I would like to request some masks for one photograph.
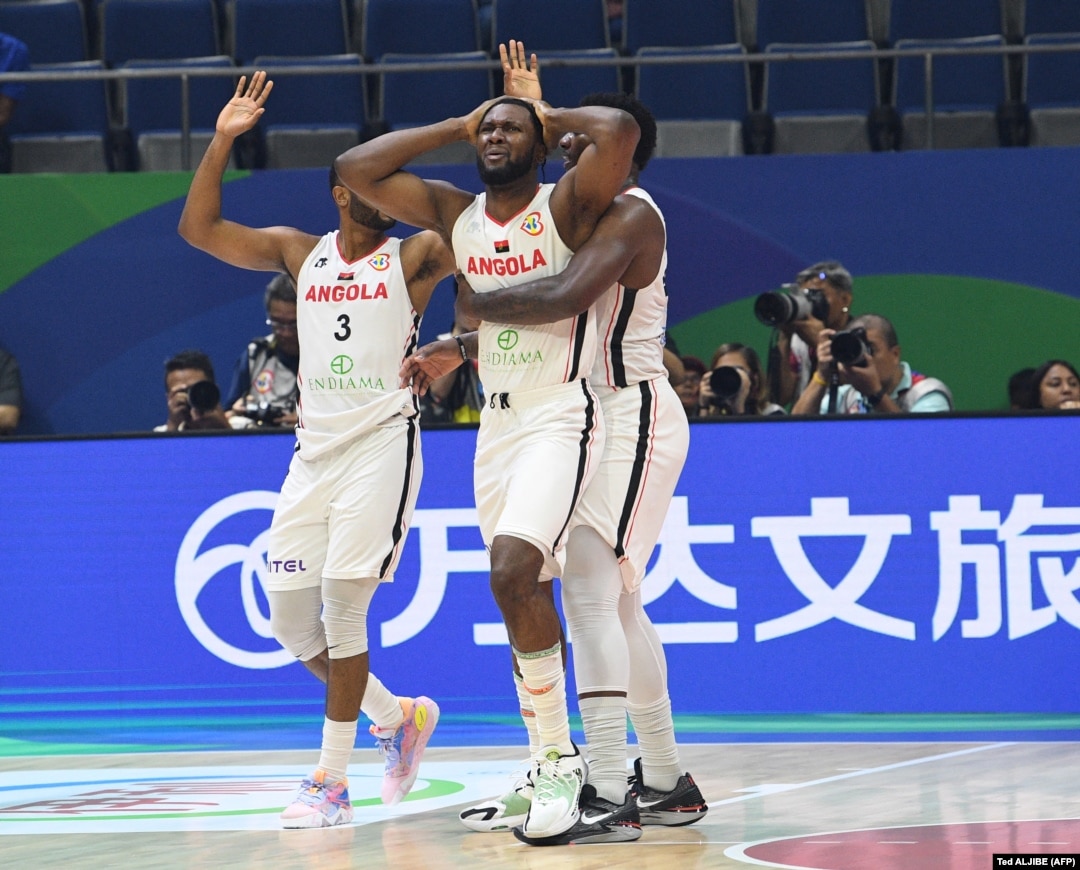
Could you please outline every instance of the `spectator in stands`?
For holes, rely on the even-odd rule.
[[[472,360],[467,364],[460,365],[451,372],[432,381],[426,394],[419,399],[421,425],[455,423],[478,423],[483,405],[483,389],[479,379],[477,360]],[[443,340],[468,332],[454,321],[450,332],[439,335],[437,340]]]
[[[290,276],[282,272],[271,280],[265,289],[264,302],[271,334],[252,339],[235,365],[230,386],[223,404],[228,418],[246,417],[257,425],[293,428],[297,423],[297,401],[299,394],[297,379],[300,351],[297,327],[297,309],[296,288]]]
[[[714,352],[709,373],[700,379],[700,416],[746,415],[751,416],[785,414],[785,409],[769,400],[768,390],[760,358],[753,348],[737,342],[724,343]]]
[[[220,404],[220,392],[216,384],[212,363],[206,354],[197,350],[185,350],[165,361],[165,384],[168,414],[167,422],[154,428],[154,432],[167,432],[216,429],[225,430],[232,428]],[[240,428],[250,422],[240,418],[234,428]]]
[[[0,435],[12,434],[17,427],[20,419],[22,406],[22,391],[20,371],[15,357],[0,347]]]
[[[699,358],[689,355],[684,355],[681,359],[685,374],[683,380],[675,387],[688,418],[694,418],[700,416],[700,386],[706,371],[705,365]]]
[[[901,360],[901,351],[893,324],[880,315],[868,314],[851,321],[850,328],[842,333],[826,328],[821,330],[817,351],[817,368],[790,413],[808,415],[832,412],[846,414],[877,412],[939,412],[952,410],[952,396],[946,385],[936,378],[930,378],[912,370],[908,363]],[[830,386],[836,384],[835,408],[831,408]]]
[[[11,166],[10,147],[6,130],[17,103],[22,97],[25,91],[25,83],[9,82],[0,86],[0,172],[10,172]],[[26,44],[10,35],[0,32],[0,72],[19,72],[29,70],[29,53]]]
[[[1029,384],[1029,395],[1025,406],[1031,409],[1062,410],[1080,409],[1080,376],[1074,366],[1065,360],[1055,359],[1044,363],[1033,372]]]
[[[1009,400],[1009,408],[1014,411],[1029,408],[1031,388],[1031,378],[1035,371],[1035,367],[1026,367],[1016,372],[1009,378],[1007,387]]]
[[[850,312],[853,295],[853,283],[851,273],[838,261],[822,261],[805,268],[796,276],[793,289],[801,291],[820,291],[828,305],[828,313],[824,320],[812,316],[777,327],[774,333],[774,345],[770,350],[768,365],[768,381],[773,400],[778,404],[786,406],[798,399],[814,372],[817,362],[815,355],[822,331],[827,328],[838,331],[846,328],[851,319]]]

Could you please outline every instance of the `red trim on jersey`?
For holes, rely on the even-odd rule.
[[[514,221],[530,208],[541,188],[541,186],[538,182],[533,196],[525,206],[516,213],[510,217],[504,222],[500,221],[492,216],[487,209],[487,197],[485,197],[484,213],[485,217],[501,227],[507,226]]]
[[[357,263],[376,252],[390,241],[392,237],[386,236],[373,248],[366,252],[360,255],[354,260],[348,260],[342,251],[340,243],[341,235],[340,229],[335,233],[335,246],[341,259],[350,265]]]

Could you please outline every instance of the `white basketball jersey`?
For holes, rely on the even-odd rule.
[[[663,362],[663,345],[667,316],[667,296],[664,281],[667,264],[667,254],[665,246],[658,274],[649,285],[636,289],[617,284],[603,294],[595,304],[600,346],[590,378],[593,385],[599,387],[622,388],[667,375]],[[651,196],[639,187],[631,187],[622,193],[643,199],[655,210],[663,223],[664,217]]]
[[[543,184],[527,207],[503,224],[486,213],[486,194],[480,194],[462,213],[453,226],[452,243],[457,266],[478,294],[560,273],[573,255],[559,236],[548,202],[555,184]],[[531,390],[589,376],[596,352],[595,316],[591,310],[576,317],[550,324],[525,326],[484,321],[479,328],[479,374],[487,395]]]
[[[399,259],[401,240],[392,237],[351,263],[341,255],[336,230],[322,237],[300,268],[297,283],[297,325],[301,349],[299,372],[300,391],[298,437],[301,455],[310,460],[401,414],[406,417],[416,414],[416,403],[408,389],[398,389],[398,371],[403,360],[416,346],[420,317],[413,307]]]

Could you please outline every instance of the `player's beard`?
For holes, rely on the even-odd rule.
[[[514,182],[528,174],[533,168],[533,162],[531,154],[516,161],[509,160],[501,166],[490,168],[485,166],[482,155],[478,154],[476,159],[477,169],[481,180],[485,185],[500,186]]]
[[[383,216],[375,209],[365,204],[354,195],[350,195],[349,216],[355,222],[370,229],[378,231],[385,231],[393,227],[396,223],[395,219]]]

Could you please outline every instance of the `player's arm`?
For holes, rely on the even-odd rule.
[[[290,227],[253,228],[222,218],[222,179],[236,137],[253,128],[265,110],[264,105],[273,85],[262,70],[252,75],[251,84],[245,88],[245,78],[241,77],[234,95],[218,117],[214,136],[193,177],[178,228],[180,235],[193,246],[223,261],[242,268],[270,271],[285,271],[294,276],[313,245],[314,237]]]
[[[399,372],[401,387],[410,387],[415,394],[422,395],[426,392],[434,381],[452,372],[468,360],[477,358],[478,350],[478,338],[476,332],[471,332],[445,339],[440,339],[425,345],[404,360]]]
[[[458,286],[455,314],[459,321],[470,322],[481,320],[528,325],[549,323],[570,318],[586,310],[627,272],[642,247],[640,225],[649,215],[643,210],[634,208],[635,200],[626,203],[623,198],[614,203],[601,220],[594,233],[575,255],[563,272],[515,286],[478,294],[474,292],[460,273],[457,278]]]
[[[415,234],[404,240],[401,247],[401,255],[402,265],[412,306],[418,314],[423,314],[438,282],[455,272],[455,263],[452,251],[441,235],[435,232],[426,230]]]

